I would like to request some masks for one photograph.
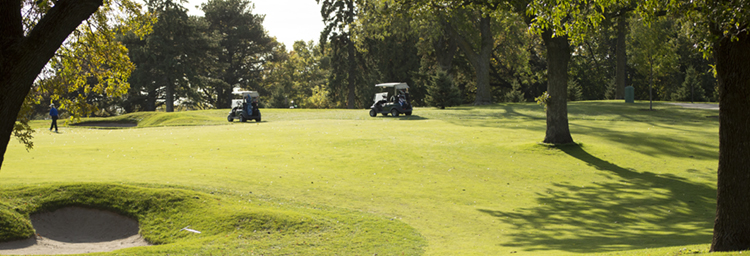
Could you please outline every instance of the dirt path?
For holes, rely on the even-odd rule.
[[[719,110],[719,104],[696,103],[695,103],[666,103],[669,104],[674,105],[681,106],[685,108],[691,108],[704,109],[708,109]]]

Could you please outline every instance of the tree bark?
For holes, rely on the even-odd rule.
[[[356,73],[356,65],[355,48],[354,43],[352,39],[352,31],[354,31],[354,26],[355,8],[353,0],[346,0],[347,10],[347,16],[352,20],[347,20],[347,25],[349,25],[349,31],[346,36],[347,40],[348,66],[348,84],[347,109],[355,109],[356,89],[356,79],[355,81]]]
[[[348,82],[347,88],[348,86],[347,107],[349,109],[355,109],[355,100],[356,96],[355,91],[356,88],[355,83],[356,62],[355,55],[355,50],[353,41],[351,39],[351,34],[349,34],[347,38],[348,68],[348,74],[347,78]]]
[[[750,249],[750,111],[750,62],[750,36],[746,31],[739,35],[739,40],[733,42],[727,37],[720,39],[714,46],[717,73],[719,82],[720,105],[719,156],[716,217],[711,251],[737,251]]]
[[[479,26],[481,37],[481,42],[479,52],[476,52],[470,43],[462,36],[449,24],[445,24],[450,31],[451,36],[457,41],[460,48],[474,68],[476,77],[476,96],[474,105],[484,105],[493,103],[491,91],[489,84],[490,68],[490,60],[493,48],[493,37],[491,29],[491,17],[487,16],[488,17],[481,17]]]
[[[165,79],[166,83],[165,84],[165,100],[166,112],[174,112],[174,94],[175,96],[174,89],[174,81],[172,80],[167,76]]]
[[[548,80],[548,92],[551,97],[547,103],[547,128],[544,143],[559,144],[563,144],[574,143],[570,134],[567,114],[567,95],[568,65],[570,58],[570,48],[567,36],[562,36],[552,37],[552,30],[546,30],[542,33],[542,37],[547,50]]]
[[[37,76],[49,60],[72,31],[93,13],[103,4],[102,0],[60,0],[44,16],[30,32],[25,37],[21,20],[21,2],[12,0],[0,0],[0,7],[0,161],[1,167],[19,111]]]
[[[617,28],[618,30],[616,46],[616,77],[615,81],[616,87],[615,99],[624,99],[624,89],[627,83],[626,69],[627,65],[626,40],[627,30],[627,14],[622,14],[618,19]]]
[[[158,91],[156,87],[152,86],[148,88],[148,94],[146,99],[146,103],[145,110],[148,111],[155,111],[156,109],[156,103],[158,96]]]

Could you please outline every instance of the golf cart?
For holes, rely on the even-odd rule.
[[[374,104],[372,105],[369,113],[371,117],[375,117],[379,113],[386,117],[389,113],[394,117],[398,117],[400,113],[409,116],[412,114],[412,107],[410,103],[410,98],[408,90],[409,86],[405,83],[383,83],[379,84],[376,84],[376,87],[387,88],[395,88],[390,97],[388,92],[376,93],[374,99]]]
[[[254,91],[233,91],[232,94],[234,95],[235,99],[232,100],[232,108],[227,118],[228,122],[232,122],[236,119],[238,119],[242,122],[249,120],[255,119],[256,123],[261,121],[261,114],[258,108],[258,104],[259,96],[258,92]]]

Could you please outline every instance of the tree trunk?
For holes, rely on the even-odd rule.
[[[174,112],[174,81],[173,81],[167,77],[166,76],[166,81],[165,86],[166,84],[165,93],[165,100],[166,112]]]
[[[570,57],[570,48],[567,36],[559,36],[552,38],[552,30],[546,30],[542,33],[542,37],[547,50],[548,76],[548,92],[550,96],[547,103],[547,128],[544,143],[561,144],[574,143],[570,134],[567,113],[567,92],[568,70],[568,64]]]
[[[626,41],[627,31],[627,14],[622,14],[618,19],[617,28],[618,30],[616,48],[616,77],[615,82],[616,88],[615,99],[624,99],[624,88],[626,87],[627,81],[626,69],[627,65]]]
[[[348,84],[347,109],[355,109],[356,89],[355,81],[356,73],[356,67],[355,48],[351,32],[354,31],[354,25],[353,20],[355,16],[354,9],[354,0],[346,0],[347,8],[347,17],[351,17],[353,19],[351,21],[347,21],[347,25],[349,25],[349,32],[346,37],[347,38],[348,68]]]
[[[348,65],[348,74],[347,78],[348,82],[347,88],[348,86],[347,107],[349,109],[355,109],[355,95],[356,97],[355,90],[356,89],[355,82],[355,75],[356,69],[355,64],[356,66],[355,51],[354,44],[351,39],[349,34],[349,38],[347,39]]]
[[[21,6],[20,1],[4,0],[0,2],[0,168],[2,164],[18,113],[37,76],[71,32],[102,5],[102,0],[60,0],[44,16],[30,32],[25,37],[22,25]]]
[[[156,101],[158,97],[158,91],[156,87],[152,85],[149,88],[148,94],[146,98],[146,103],[145,110],[148,111],[155,111],[156,109]]]
[[[739,40],[732,42],[730,38],[722,38],[714,47],[716,67],[719,83],[720,104],[719,157],[717,195],[717,207],[711,251],[737,251],[750,249],[750,111],[750,63],[750,36],[746,30],[739,36]]]
[[[446,36],[441,36],[433,45],[435,52],[436,59],[440,69],[446,73],[452,78],[452,62],[457,50],[458,50],[458,46],[455,38],[450,36]],[[450,34],[449,33],[445,33],[446,35]]]
[[[484,105],[493,103],[493,101],[489,81],[490,60],[493,48],[493,37],[491,29],[491,17],[487,16],[488,17],[481,17],[479,26],[481,37],[481,43],[479,52],[475,52],[471,44],[453,28],[448,24],[444,25],[451,31],[451,35],[458,43],[459,47],[464,53],[467,58],[474,68],[476,77],[476,96],[474,105]]]

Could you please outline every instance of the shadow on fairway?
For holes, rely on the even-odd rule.
[[[682,139],[679,132],[672,132],[673,136],[667,136],[651,133],[647,131],[635,131],[623,132],[611,130],[600,126],[590,126],[571,122],[570,127],[571,132],[593,136],[608,140],[612,143],[618,143],[620,148],[631,150],[645,155],[656,156],[662,156],[688,158],[718,160],[718,145],[699,142],[694,139]],[[717,137],[717,133],[706,132],[690,131],[690,136],[706,138]],[[661,128],[664,129],[676,129],[674,128]],[[575,140],[575,134],[573,136]]]
[[[705,126],[709,123],[716,123],[716,120],[709,120],[703,117],[704,110],[683,109],[676,106],[660,104],[665,108],[673,108],[668,111],[641,111],[638,105],[624,105],[608,103],[588,102],[584,104],[570,106],[570,130],[575,140],[577,133],[606,139],[613,143],[621,144],[619,147],[643,154],[649,155],[704,159],[718,159],[718,149],[716,145],[698,141],[694,139],[683,139],[681,134],[686,133],[693,137],[712,138],[717,137],[717,133],[685,129],[692,126]],[[520,129],[539,133],[540,139],[544,137],[546,127],[545,116],[537,117],[534,111],[540,106],[529,104],[504,104],[498,105],[485,106],[481,108],[467,107],[458,107],[452,116],[443,120],[455,125],[475,127],[490,127],[510,129]],[[650,131],[618,131],[599,126],[592,120],[601,115],[610,118],[601,121],[609,121],[613,120],[626,122],[643,123],[665,130],[673,131],[674,136],[666,136]],[[517,125],[517,120],[532,120],[521,125]],[[658,116],[649,116],[656,112],[660,112]],[[700,116],[701,123],[694,120]],[[503,111],[486,111],[486,109],[499,110]],[[577,122],[577,120],[584,119],[589,121]]]
[[[673,125],[692,127],[704,126],[708,123],[718,124],[718,118],[706,118],[719,113],[715,110],[689,109],[667,104],[654,104],[659,111],[643,111],[644,105],[646,109],[649,104],[618,104],[611,102],[570,102],[568,106],[568,117],[571,122],[578,120],[605,121],[624,121],[644,123],[658,127],[681,130]],[[488,127],[496,127],[503,126],[503,120],[531,120],[544,122],[546,116],[543,108],[535,104],[525,103],[504,103],[479,107],[467,106],[452,108],[456,112],[447,117],[448,121],[458,125],[466,125]],[[496,119],[496,122],[484,122],[482,121]],[[465,120],[470,118],[471,122]]]
[[[609,182],[580,185],[574,185],[566,182],[554,184],[554,188],[538,194],[536,201],[537,206],[503,211],[487,209],[479,210],[515,227],[515,231],[507,235],[513,240],[501,246],[522,247],[529,251],[558,250],[579,253],[601,252],[708,243],[713,239],[711,234],[715,209],[715,189],[703,184],[697,184],[680,177],[626,169],[606,161],[588,153],[578,145],[558,146],[563,152],[601,171],[601,175],[608,178]]]
[[[406,116],[404,115],[399,115],[398,117],[394,117],[389,115],[390,116],[382,116],[370,117],[374,119],[377,118],[393,119],[400,120],[427,120],[428,118],[417,115]]]
[[[546,117],[540,106],[529,104],[499,104],[497,105],[492,105],[482,106],[481,108],[473,107],[458,107],[453,110],[459,110],[459,114],[456,117],[460,119],[483,119],[493,118],[516,119],[546,120]],[[503,110],[502,112],[498,111],[485,111],[488,110]],[[526,113],[533,113],[537,115],[524,114]]]

